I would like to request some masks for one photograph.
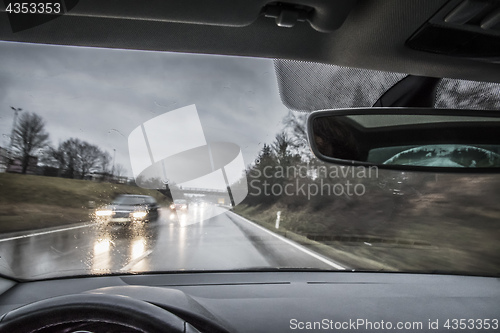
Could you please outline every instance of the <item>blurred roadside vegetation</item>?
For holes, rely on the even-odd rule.
[[[429,272],[450,272],[485,275],[500,275],[500,175],[472,174],[445,174],[406,172],[383,170],[363,175],[359,168],[343,167],[322,162],[312,156],[306,144],[304,126],[306,115],[290,115],[285,120],[285,130],[277,135],[272,143],[264,145],[256,161],[247,167],[247,177],[249,194],[243,202],[235,207],[234,211],[273,231],[290,238],[351,268],[358,270],[420,271]],[[328,186],[331,190],[336,185],[341,186],[345,191],[327,194]],[[357,185],[364,190],[362,195],[356,195],[352,189]],[[279,229],[275,228],[278,211],[280,215]],[[350,185],[351,195],[346,192],[348,181]],[[324,193],[314,193],[323,186]],[[286,187],[292,195],[283,193]],[[327,173],[318,172],[326,167]],[[293,174],[293,170],[304,171]],[[288,169],[292,172],[279,173]]]
[[[401,184],[396,172],[384,172],[379,170],[379,182],[365,181],[366,193],[362,196],[314,196],[309,199],[304,196],[283,196],[258,203],[251,199],[235,207],[234,211],[273,231],[292,239],[349,267],[358,270],[381,270],[471,273],[491,275],[500,275],[500,207],[497,202],[500,197],[500,176],[443,174],[406,173]],[[279,229],[275,228],[278,211],[280,215]]]
[[[168,205],[167,198],[156,190],[149,190],[130,185],[53,177],[7,173],[0,173],[0,180],[0,221],[0,233],[39,229],[89,221],[90,215],[94,208],[111,202],[113,198],[120,194],[137,194],[150,195],[156,198],[160,205]]]

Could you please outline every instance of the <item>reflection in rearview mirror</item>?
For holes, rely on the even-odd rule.
[[[430,171],[483,171],[492,172],[496,168],[500,169],[500,118],[495,112],[471,110],[399,109],[370,108],[364,109],[320,111],[311,114],[308,120],[309,136],[311,147],[316,156],[322,160],[339,164],[360,165],[376,165],[382,168]]]

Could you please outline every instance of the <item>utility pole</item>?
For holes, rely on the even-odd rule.
[[[12,130],[11,129],[10,143],[9,152],[11,155],[12,157],[12,151],[13,147],[15,130],[18,113],[22,111],[22,108],[15,108],[11,106],[11,109],[15,112],[14,115]]]

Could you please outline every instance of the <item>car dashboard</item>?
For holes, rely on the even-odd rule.
[[[447,332],[454,331],[498,331],[500,300],[500,279],[491,277],[394,273],[348,272],[210,272],[84,277],[14,283],[8,280],[1,280],[0,310],[3,314],[1,325],[5,324],[16,312],[12,310],[28,304],[48,299],[63,299],[69,295],[79,295],[85,304],[85,297],[103,297],[104,304],[114,297],[144,301],[161,309],[166,317],[178,317],[181,332],[256,332],[321,331],[357,331],[366,332],[382,330]],[[110,323],[95,323],[92,311],[98,316],[99,306],[87,314],[87,327],[98,327],[92,332],[115,332],[106,328]],[[70,322],[66,328],[76,329],[75,322]],[[132,305],[128,316],[132,316],[134,309]],[[60,332],[72,332],[61,328]]]

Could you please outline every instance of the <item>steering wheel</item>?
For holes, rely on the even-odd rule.
[[[163,309],[150,303],[125,296],[98,294],[77,294],[51,298],[26,305],[7,313],[0,318],[0,332],[21,333],[66,333],[87,332],[91,333],[108,332],[146,333],[169,332],[175,333],[190,332],[200,332],[182,319]]]

